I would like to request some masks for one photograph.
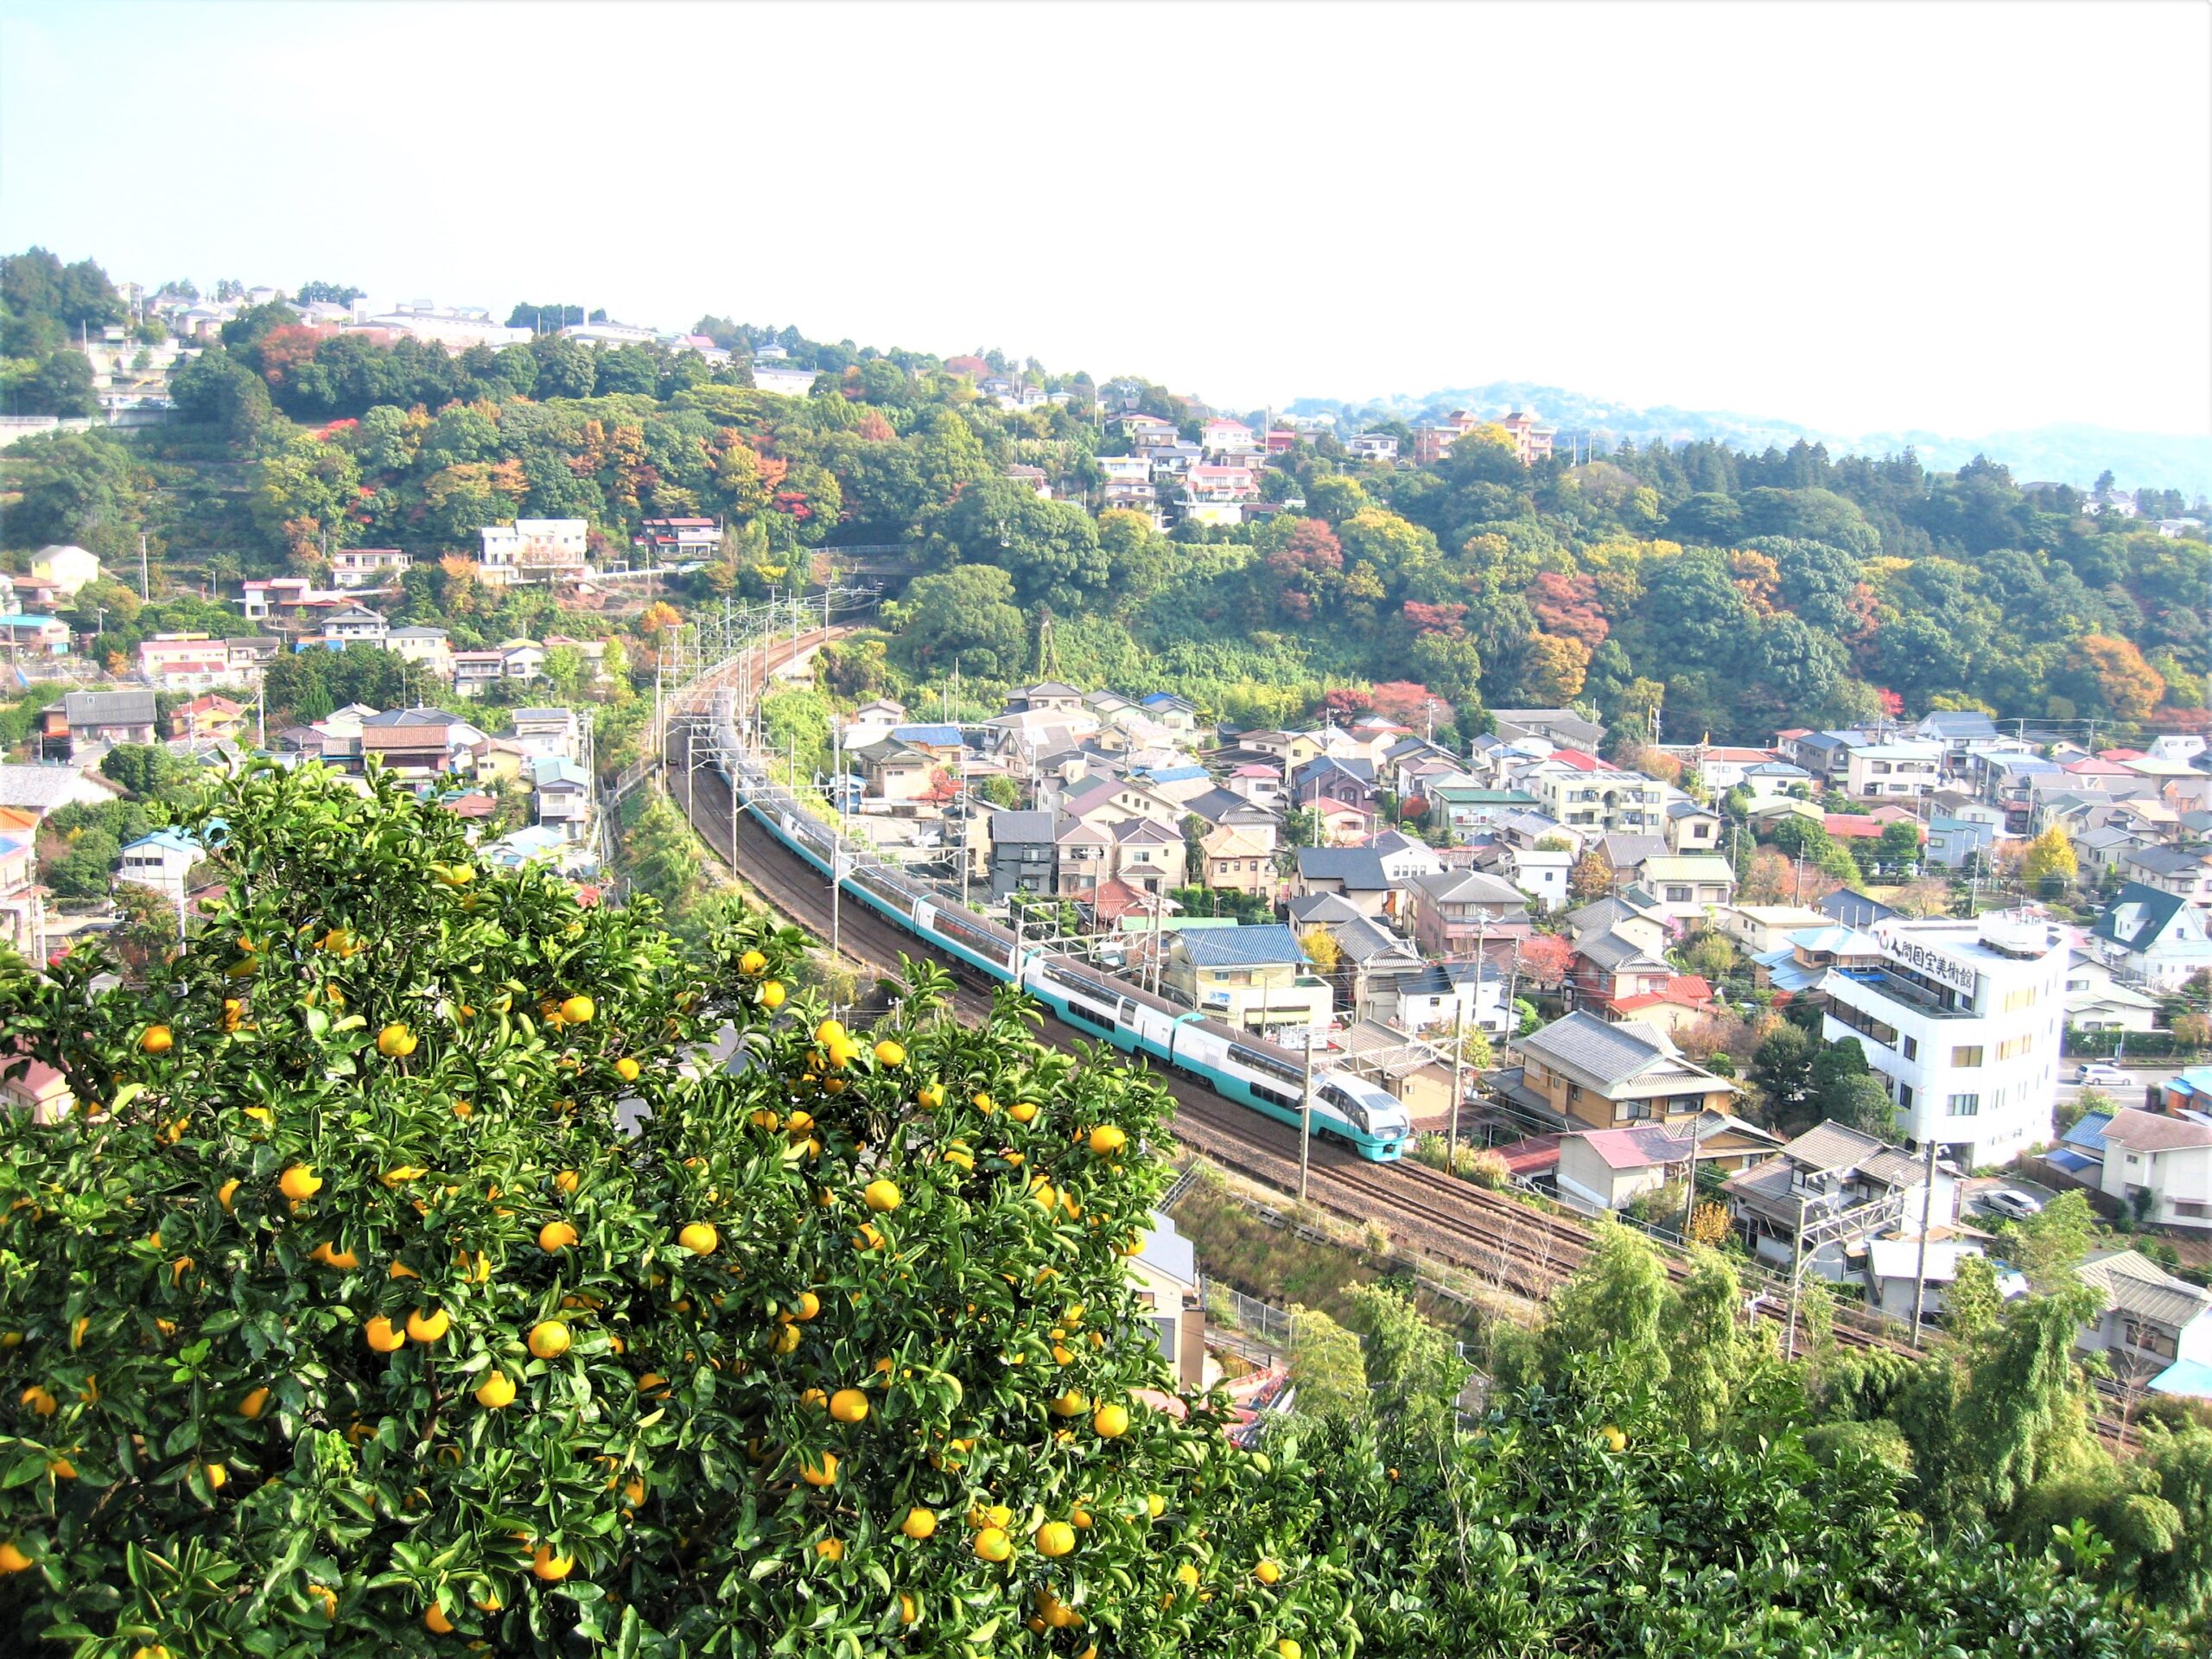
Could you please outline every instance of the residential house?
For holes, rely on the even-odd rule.
[[[0,613],[0,648],[14,654],[27,653],[53,657],[66,656],[73,637],[67,625],[54,616]]]
[[[461,696],[481,696],[487,687],[499,683],[506,677],[505,653],[497,650],[469,650],[449,652],[448,662],[455,694]]]
[[[1729,905],[1715,908],[1708,919],[1713,930],[1737,944],[1746,955],[1756,955],[1782,948],[1794,932],[1827,926],[1833,919],[1820,910],[1802,906]]]
[[[1669,802],[1664,810],[1664,832],[1669,849],[1677,854],[1711,853],[1719,850],[1722,843],[1723,819],[1718,811],[1688,798]]]
[[[2090,1254],[2075,1270],[2076,1279],[2100,1293],[2104,1306],[2098,1319],[2085,1327],[2075,1345],[2084,1351],[2102,1355],[2118,1386],[2131,1393],[2158,1393],[2202,1398],[2212,1395],[2212,1292],[2168,1274],[2136,1250],[2112,1249]]]
[[[2145,1032],[2153,1030],[2159,1004],[2157,1000],[2119,982],[2111,966],[2093,956],[2076,950],[2069,958],[2065,983],[2065,1024],[2073,1030]]]
[[[1296,768],[1291,775],[1291,797],[1295,804],[1308,809],[1323,801],[1333,804],[1364,805],[1370,802],[1376,791],[1374,762],[1364,759],[1341,759],[1324,753]]]
[[[1663,914],[1680,919],[1700,918],[1713,908],[1732,902],[1737,884],[1733,869],[1726,859],[1716,854],[1685,855],[1648,855],[1634,867],[1635,883],[1653,895]]]
[[[1202,837],[1199,843],[1204,861],[1202,883],[1210,888],[1230,890],[1273,897],[1280,886],[1275,871],[1273,834],[1224,823]]]
[[[2129,1205],[2146,1223],[2202,1230],[2212,1229],[2212,1116],[2196,1109],[2174,1113],[2126,1108],[2117,1112],[2104,1130],[2105,1152],[2099,1185],[2104,1194]]]
[[[49,720],[45,733],[48,736],[67,735],[71,759],[103,751],[116,744],[150,745],[158,741],[156,698],[151,690],[105,692],[72,691],[61,699],[60,733]]]
[[[1922,856],[1923,863],[1940,869],[1957,869],[1965,867],[1971,859],[1988,860],[2004,827],[2004,815],[1997,810],[1961,797],[1953,797],[1962,804],[1948,810],[1941,804],[1945,794],[1940,791],[1928,821]]]
[[[1936,745],[1942,753],[1948,771],[1960,771],[1970,752],[1999,741],[1999,734],[1990,715],[1980,710],[1936,711],[1925,715],[1910,731],[1911,737]]]
[[[1288,1027],[1322,1027],[1331,1017],[1334,1001],[1326,982],[1312,975],[1310,959],[1289,926],[1274,924],[1178,931],[1162,969],[1164,985],[1184,1002],[1236,1027],[1266,1032]]]
[[[65,804],[105,805],[123,797],[124,791],[97,771],[63,765],[22,765],[0,763],[0,810],[15,810],[29,815],[34,826],[48,814]]]
[[[2177,990],[2196,973],[2212,968],[2212,928],[2208,928],[2208,912],[2176,895],[2128,881],[2092,929],[2093,947],[2102,960],[2154,994]]]
[[[1368,1016],[1408,1032],[1449,1032],[1463,1019],[1468,1029],[1478,1029],[1500,1040],[1510,1034],[1516,1022],[1508,996],[1513,976],[1488,961],[1419,963],[1414,972],[1395,976],[1385,985],[1379,982]]]
[[[75,1107],[75,1098],[62,1072],[11,1047],[0,1050],[0,1109],[28,1114],[32,1123],[55,1124],[67,1117]]]
[[[1140,818],[1122,820],[1111,825],[1111,877],[1142,894],[1162,893],[1184,885],[1186,850],[1185,840],[1178,831],[1152,821]]]
[[[1408,884],[1410,932],[1424,957],[1470,958],[1486,953],[1493,942],[1507,946],[1531,932],[1526,897],[1508,880],[1471,870],[1459,869],[1414,876]]]
[[[1585,718],[1568,708],[1548,709],[1502,709],[1491,710],[1497,737],[1508,745],[1526,739],[1538,739],[1561,747],[1592,753],[1604,743],[1605,727]]]
[[[325,613],[321,633],[298,642],[296,650],[319,648],[340,651],[352,643],[363,643],[382,646],[389,632],[385,617],[364,607],[347,606]]]
[[[168,721],[169,737],[174,741],[236,737],[244,727],[245,711],[243,706],[224,696],[207,694],[172,710]]]
[[[1938,1159],[1930,1179],[1924,1158],[1837,1122],[1823,1122],[1783,1146],[1775,1156],[1731,1179],[1723,1185],[1732,1210],[1758,1259],[1786,1266],[1801,1260],[1830,1281],[1844,1277],[1853,1247],[1874,1237],[1906,1231],[1916,1237],[1924,1216],[1929,1230],[1951,1227],[1955,1218],[1957,1170]]]
[[[584,726],[575,711],[566,707],[516,708],[510,715],[515,741],[530,758],[556,754],[582,764],[584,760]]]
[[[2196,907],[2212,906],[2212,854],[2202,850],[2162,847],[2145,847],[2122,855],[2121,870],[2129,882],[2177,897]]]
[[[1892,742],[1849,747],[1845,756],[1844,791],[1854,798],[1925,798],[1935,793],[1942,780],[1943,749],[1936,743]]]
[[[430,777],[453,771],[474,772],[480,758],[490,746],[490,737],[480,728],[444,710],[419,706],[362,715],[358,721],[359,754],[363,764],[372,758],[403,775]]]
[[[1550,457],[1557,428],[1543,424],[1534,411],[1516,409],[1510,411],[1497,423],[1511,442],[1517,460],[1525,468]]]
[[[1812,774],[1804,768],[1785,760],[1773,760],[1750,765],[1744,769],[1742,785],[1756,801],[1769,801],[1789,796],[1793,791],[1810,790],[1814,782]]]
[[[1077,688],[1059,682],[1043,682],[1012,691],[1007,697],[1005,709],[1009,714],[1055,714],[1083,716],[1089,713],[1084,693]]]
[[[202,633],[164,632],[143,641],[137,651],[139,677],[157,688],[166,690],[206,690],[217,684],[232,682],[226,642]]]
[[[1842,888],[1824,895],[1815,903],[1815,908],[1828,919],[1855,929],[1871,929],[1877,924],[1897,917],[1898,912],[1866,894],[1852,889]]]
[[[1738,1172],[1779,1144],[1775,1136],[1724,1110],[1674,1124],[1648,1123],[1609,1128],[1573,1130],[1559,1136],[1555,1179],[1560,1198],[1580,1209],[1616,1211],[1673,1182],[1681,1183],[1699,1163],[1726,1173]]]
[[[1432,787],[1425,792],[1433,811],[1441,811],[1455,842],[1463,842],[1494,830],[1511,817],[1530,815],[1539,804],[1535,796],[1522,790],[1487,788],[1473,785],[1447,784]]]
[[[410,662],[423,664],[442,680],[452,676],[452,653],[449,647],[448,632],[442,628],[423,626],[408,626],[387,630],[385,647]]]
[[[1655,957],[1662,955],[1673,942],[1680,926],[1633,887],[1601,897],[1568,912],[1566,918],[1570,938],[1578,940],[1586,936],[1612,931]]]
[[[1640,939],[1609,929],[1583,933],[1575,938],[1568,979],[1580,1005],[1599,1006],[1662,990],[1680,971]]]
[[[1354,460],[1370,462],[1393,462],[1398,458],[1399,441],[1395,435],[1376,432],[1364,432],[1355,435],[1347,441],[1346,448]]]
[[[659,566],[678,562],[713,560],[721,553],[721,531],[715,518],[700,517],[664,517],[642,519],[639,533],[632,538],[632,545],[651,566]]]
[[[207,855],[200,842],[179,830],[165,829],[141,837],[124,846],[114,881],[150,887],[175,904],[181,906],[190,887],[190,873]]]
[[[559,830],[570,842],[588,840],[592,824],[593,793],[591,780],[577,762],[562,754],[537,755],[531,764],[536,821],[541,826]]]
[[[101,579],[102,567],[100,558],[80,547],[71,544],[48,544],[33,554],[30,575],[52,584],[64,599],[72,600],[86,587]]]
[[[498,648],[501,658],[502,678],[512,682],[531,682],[542,677],[546,654],[545,648],[535,641],[522,637],[502,641]]]
[[[988,814],[988,892],[992,904],[1004,904],[1016,892],[1041,895],[1058,891],[1056,825],[1052,813],[1046,811],[995,810]]]
[[[344,591],[390,586],[411,567],[411,557],[398,549],[351,548],[334,550],[330,557],[333,588]]]
[[[479,579],[492,587],[528,582],[558,583],[577,580],[588,573],[588,523],[582,518],[544,519],[522,518],[509,524],[482,527]]]
[[[1640,773],[1616,770],[1576,751],[1557,750],[1550,759],[1560,766],[1535,776],[1530,783],[1544,813],[1562,824],[1590,833],[1623,832],[1661,837],[1666,830],[1665,786]]]
[[[1409,857],[1389,861],[1378,849],[1369,845],[1341,848],[1299,848],[1294,853],[1295,870],[1291,890],[1299,898],[1324,894],[1338,896],[1364,917],[1397,918],[1402,911],[1405,884],[1415,874],[1441,871],[1440,861],[1422,865]]]
[[[1180,696],[1166,691],[1154,691],[1139,699],[1137,706],[1143,714],[1170,732],[1181,735],[1196,735],[1199,723],[1197,707]]]
[[[1564,909],[1570,902],[1569,877],[1577,856],[1571,849],[1507,846],[1500,856],[1497,872],[1532,899],[1539,913]]]
[[[931,792],[940,771],[939,762],[932,756],[895,737],[891,737],[848,753],[861,764],[868,791],[878,798],[895,805],[910,805]]]
[[[1195,1392],[1204,1389],[1208,1359],[1205,1344],[1206,1318],[1202,1300],[1200,1274],[1195,1251],[1164,1212],[1154,1211],[1138,1253],[1123,1258],[1124,1267],[1134,1283],[1134,1299],[1180,1391]]]
[[[1637,1023],[1611,1024],[1587,1012],[1576,1011],[1518,1040],[1521,1065],[1487,1073],[1484,1080],[1497,1095],[1548,1127],[1573,1130],[1694,1122],[1730,1118],[1740,1088],[1683,1057],[1666,1033]]]

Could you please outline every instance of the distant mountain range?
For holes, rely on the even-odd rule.
[[[1304,397],[1289,405],[1292,414],[1331,412],[1357,425],[1395,418],[1416,425],[1461,409],[1489,416],[1529,407],[1558,429],[1562,448],[1572,436],[1588,441],[1600,454],[1624,437],[1637,442],[1710,440],[1755,452],[1772,444],[1785,448],[1799,440],[1826,445],[1831,455],[1893,454],[1910,447],[1931,470],[1954,470],[1979,454],[2005,463],[2017,482],[2047,480],[2086,488],[2109,468],[2121,488],[2176,488],[2193,496],[2212,493],[2212,438],[2127,431],[2074,423],[1961,438],[1922,430],[1848,435],[1783,420],[1663,406],[1641,408],[1594,398],[1559,387],[1508,382],[1362,401]]]

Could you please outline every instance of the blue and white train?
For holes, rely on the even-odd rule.
[[[897,871],[876,863],[858,863],[847,855],[841,884],[846,894],[918,938],[992,979],[1019,984],[1075,1029],[1094,1034],[1124,1052],[1141,1052],[1232,1100],[1294,1128],[1300,1122],[1305,1056],[1198,1012],[1183,1008],[1066,954],[1019,942],[1012,931],[950,903]],[[1338,1072],[1317,1076],[1313,1087],[1313,1131],[1341,1141],[1370,1160],[1389,1161],[1402,1158],[1414,1141],[1410,1119],[1402,1103],[1373,1083]],[[835,855],[830,829],[755,767],[741,762],[732,787],[760,823],[827,878]],[[727,734],[722,753],[742,753]]]

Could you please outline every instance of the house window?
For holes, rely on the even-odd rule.
[[[2175,1334],[2149,1322],[2130,1319],[2123,1325],[2126,1344],[2139,1350],[2169,1358],[2176,1357],[2177,1338]]]
[[[2034,1006],[2037,1000],[2037,988],[2027,985],[2007,992],[2001,1000],[1999,1007],[2001,1012],[2009,1013],[2020,1011]]]
[[[1978,1116],[1980,1097],[1975,1093],[1952,1094],[1948,1096],[1947,1105],[1948,1116],[1956,1117]]]
[[[2177,1217],[2202,1218],[2207,1215],[2208,1205],[2200,1201],[2176,1200],[2173,1206]]]
[[[1653,1105],[1649,1100],[1632,1100],[1617,1103],[1616,1120],[1638,1121],[1647,1120],[1653,1116]]]
[[[1902,1039],[1902,1053],[1906,1060],[1916,1060],[1918,1056],[1919,1045],[1916,1039],[1908,1035]]]
[[[1667,901],[1670,903],[1687,903],[1692,900],[1693,894],[1691,887],[1684,885],[1669,885],[1666,890]]]
[[[1983,1051],[1980,1045],[1955,1046],[1952,1050],[1950,1062],[1952,1067],[1958,1069],[1972,1069],[1980,1067],[1983,1061]]]

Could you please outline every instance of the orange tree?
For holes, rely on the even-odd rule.
[[[643,906],[588,909],[547,875],[483,871],[450,817],[378,777],[365,798],[316,767],[233,779],[194,818],[228,880],[220,912],[142,989],[102,990],[96,960],[0,970],[0,1030],[67,1076],[79,1107],[58,1125],[0,1124],[0,1630],[75,1655],[504,1652],[1299,1655],[1348,1652],[1348,1562],[1327,1544],[1307,1471],[1232,1449],[1206,1402],[1176,1398],[1124,1272],[1164,1177],[1142,1149],[1165,1109],[1157,1087],[1106,1055],[1039,1049],[1011,996],[977,1029],[947,1018],[942,975],[916,967],[875,1028],[852,1033],[786,989],[800,938],[734,913],[704,959],[687,962]]]

